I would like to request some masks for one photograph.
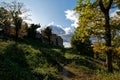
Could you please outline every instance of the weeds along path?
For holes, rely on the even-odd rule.
[[[68,62],[67,59],[61,54],[60,53],[62,52],[59,52],[52,50],[39,49],[46,58],[50,58],[48,59],[51,60],[54,64],[54,65],[58,70],[61,75],[62,75],[62,79],[65,80],[69,80],[69,78],[71,78],[75,75],[67,69],[67,65],[64,65]]]

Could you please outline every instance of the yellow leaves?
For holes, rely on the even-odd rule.
[[[115,49],[118,55],[120,56],[120,47],[119,47]]]
[[[79,31],[79,34],[82,38],[86,37],[90,36],[89,37],[93,36],[91,37],[96,36],[100,36],[104,37],[105,28],[104,27],[105,22],[104,15],[100,9],[98,8],[100,7],[93,7],[93,3],[96,1],[88,0],[81,0],[79,4],[78,2],[79,5],[77,5],[77,8],[79,8],[77,11],[79,15],[79,21],[78,19],[79,23],[79,30],[78,29],[77,32]]]
[[[98,46],[100,47],[94,47],[93,50],[95,54],[98,53],[103,53],[103,54],[107,52],[105,51],[111,50],[113,54],[118,55],[116,56],[120,56],[120,47],[117,48],[113,47],[101,46],[102,47]]]

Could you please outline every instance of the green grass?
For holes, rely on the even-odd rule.
[[[60,47],[50,46],[46,44],[40,43],[39,40],[33,40],[31,39],[27,40],[20,41],[17,43],[13,42],[15,41],[4,40],[0,42],[0,80],[62,80],[62,68],[65,66],[63,65],[67,66],[67,70],[74,74],[74,76],[68,79],[71,80],[81,80],[79,79],[88,80],[119,80],[120,78],[120,74],[118,65],[116,65],[115,60],[113,64],[114,68],[115,69],[113,74],[111,74],[107,73],[107,69],[105,65],[103,64],[105,60],[105,56],[104,54],[100,54],[98,59],[97,57],[97,59],[83,55],[81,55],[77,52],[76,52],[72,49],[65,49]]]
[[[37,43],[35,46],[35,42],[31,44],[25,44],[20,42],[16,44],[14,41],[3,41],[1,42],[0,43],[0,66],[1,64],[0,69],[0,79],[3,80],[42,80],[47,78],[47,80],[53,80],[60,79],[61,77],[61,75],[57,68],[54,66],[54,62],[52,61],[50,57],[52,56],[45,55],[42,51],[41,51],[40,52],[39,47],[43,50],[45,49],[46,50],[45,52],[50,54],[57,52],[55,53],[60,53],[61,55],[61,53],[55,50],[53,53],[53,50],[49,48],[48,49],[43,46],[40,45],[42,44]],[[50,58],[47,58],[48,57]]]
[[[82,79],[83,80],[119,80],[120,78],[120,73],[118,68],[116,68],[117,64],[116,66],[114,62],[113,61],[114,72],[113,74],[109,74],[107,71],[107,67],[102,63],[105,63],[105,56],[107,55],[103,54],[101,54],[100,53],[99,58],[96,59],[94,58],[83,55],[80,55],[80,54],[71,49],[67,49],[65,54],[64,54],[66,58],[70,61],[68,65],[67,63],[67,66],[68,70],[74,73],[75,75],[74,77],[69,80],[76,80],[74,79],[78,80]]]

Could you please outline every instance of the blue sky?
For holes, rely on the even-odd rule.
[[[40,23],[42,27],[43,26],[44,26],[54,22],[55,25],[61,25],[63,27],[68,27],[73,28],[73,26],[75,26],[77,22],[77,16],[74,15],[76,14],[72,11],[76,5],[76,4],[78,0],[17,0],[25,4],[26,8],[31,10],[28,12],[31,16],[29,17],[33,20],[32,21],[28,21],[28,22],[33,23],[38,23],[36,24]],[[3,1],[10,2],[14,0],[0,0]],[[113,11],[114,10],[110,11],[113,12]]]
[[[72,23],[72,21],[68,20],[65,15],[66,15],[65,12],[67,10],[73,10],[76,5],[77,0],[17,0],[24,3],[26,7],[26,8],[30,9],[30,12],[29,13],[31,14],[30,18],[31,18],[33,23],[39,23],[43,26],[44,26],[52,22],[53,22],[58,25],[60,25],[64,27],[70,27]],[[8,1],[9,2],[13,0],[0,0],[2,1],[6,1],[6,2]]]

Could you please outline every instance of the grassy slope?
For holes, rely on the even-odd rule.
[[[49,46],[42,44],[36,43],[38,42],[37,39],[34,43],[32,40],[27,41],[26,39],[25,43],[20,43],[20,41],[17,45],[14,41],[1,41],[0,44],[0,75],[0,79],[3,80],[44,80],[42,79],[49,80],[58,80],[62,78],[61,76],[62,72],[59,70],[59,64],[55,64],[57,63],[56,60],[53,60],[53,57],[56,57],[62,54],[60,50],[62,49],[60,48],[55,48],[57,49],[51,48]],[[60,61],[60,60],[61,59],[57,60]],[[56,67],[57,65],[58,67]]]
[[[76,75],[74,77],[69,79],[70,80],[120,80],[120,73],[118,68],[116,68],[116,66],[113,62],[114,68],[115,69],[113,74],[111,74],[107,73],[107,69],[105,65],[104,66],[105,55],[101,54],[100,53],[100,57],[103,59],[95,59],[90,57],[79,55],[77,55],[79,54],[70,49],[66,50],[65,56],[69,61],[72,60],[67,66],[67,69]]]
[[[70,49],[64,49],[62,48],[49,46],[45,44],[41,44],[38,40],[34,40],[34,41],[29,39],[29,40],[24,41],[20,42],[17,44],[13,41],[1,41],[0,44],[0,79],[3,80],[62,80],[62,73],[64,66],[66,66],[65,69],[75,75],[67,79],[70,80],[118,80],[120,79],[120,75],[119,72],[117,72],[113,74],[107,74],[105,66],[103,66],[102,61],[88,57],[79,55],[75,52]]]

